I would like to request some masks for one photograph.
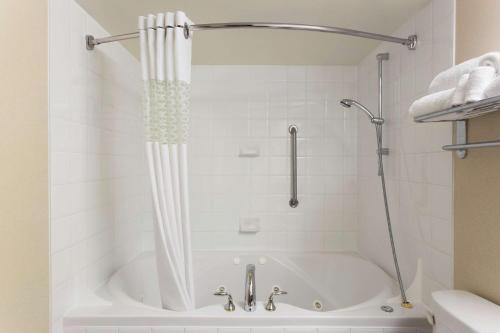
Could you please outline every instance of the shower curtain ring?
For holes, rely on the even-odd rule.
[[[184,25],[184,35],[185,39],[189,39],[190,35],[190,30],[189,26],[187,22],[185,22]]]

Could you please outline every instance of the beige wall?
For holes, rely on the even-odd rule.
[[[500,148],[495,148],[470,150],[466,159],[462,160],[455,158],[454,163],[454,190],[455,202],[454,206],[455,224],[455,288],[468,290],[500,304]],[[457,63],[469,58],[492,50],[500,51],[500,0],[457,0],[457,35],[456,51]],[[469,121],[469,141],[500,140],[500,112]]]
[[[1,0],[0,5],[0,39],[2,43],[2,50],[0,54],[0,332],[14,332],[18,333],[31,332],[41,333],[48,332],[49,311],[48,306],[48,282],[49,276],[48,253],[48,202],[47,83],[47,1],[35,0]]]

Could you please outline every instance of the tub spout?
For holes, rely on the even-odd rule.
[[[246,267],[246,271],[245,292],[245,299],[244,310],[248,312],[252,312],[256,310],[256,302],[255,269],[255,265],[249,263]]]

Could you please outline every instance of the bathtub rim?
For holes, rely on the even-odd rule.
[[[133,306],[120,305],[85,307],[79,307],[72,310],[63,318],[64,327],[79,326],[154,326],[177,327],[198,327],[202,326],[213,327],[299,327],[354,327],[388,328],[397,327],[430,329],[427,319],[428,311],[424,305],[416,302],[413,309],[404,309],[397,304],[388,304],[394,307],[394,312],[390,313],[383,312],[378,305],[371,305],[361,308],[333,313],[329,312],[314,312],[301,309],[284,303],[278,304],[278,311],[271,313],[265,311],[263,302],[258,302],[258,310],[254,312],[245,312],[240,306],[235,312],[229,313],[224,310],[222,305],[214,305],[203,308],[195,314],[178,312],[146,309]]]
[[[404,309],[393,299],[388,299],[383,302],[373,302],[373,298],[355,305],[330,311],[320,312],[305,309],[286,303],[277,302],[278,310],[274,312],[265,312],[263,302],[258,302],[257,311],[250,313],[243,311],[241,305],[237,302],[237,311],[230,313],[224,311],[222,302],[204,307],[188,312],[178,312],[162,309],[141,303],[127,295],[130,301],[126,303],[113,304],[113,298],[106,289],[111,277],[108,282],[86,299],[90,301],[71,309],[64,317],[63,322],[65,327],[79,326],[154,326],[177,327],[197,327],[201,326],[216,327],[266,327],[271,326],[288,327],[363,327],[388,328],[397,327],[430,329],[427,319],[429,312],[425,305],[415,302],[413,310]],[[315,251],[310,253],[347,255],[367,262],[377,267],[395,283],[394,279],[376,264],[356,252],[343,252]],[[145,251],[115,271],[112,276],[141,256],[151,255],[152,251]],[[251,254],[262,254],[262,251],[212,251],[217,252]],[[269,256],[273,253],[286,254],[304,254],[304,252],[280,251],[273,251],[264,255]],[[395,312],[387,313],[380,310],[380,305],[391,305]]]
[[[264,256],[272,259],[293,271],[307,283],[314,285],[313,281],[305,279],[302,272],[296,272],[294,267],[290,267],[289,264],[283,262],[288,256],[299,255],[330,255],[348,257],[360,261],[377,269],[390,284],[382,286],[377,294],[359,303],[336,309],[322,312],[329,313],[347,311],[353,310],[374,304],[382,304],[381,301],[385,304],[399,297],[396,280],[378,265],[356,252],[346,251],[310,251],[306,252],[296,251],[269,251],[265,252],[260,250],[243,251],[227,250],[214,250],[207,252],[230,254],[235,256],[254,255]],[[96,291],[104,295],[104,298],[111,298],[108,303],[117,299],[129,305],[167,312],[177,312],[172,310],[162,309],[138,301],[125,292],[116,287],[117,283],[114,283],[114,278],[132,262],[139,260],[143,257],[154,256],[154,251],[143,251],[136,256],[127,263],[118,268],[110,277],[107,282]],[[278,301],[276,304],[287,304],[295,308],[312,313],[321,313],[318,311],[304,308],[288,303]],[[201,309],[222,303],[221,301],[187,312],[194,313]],[[205,250],[194,250],[193,253],[205,253]],[[115,293],[110,293],[110,289],[114,289]],[[281,256],[285,255],[285,259],[278,257]],[[234,302],[238,305],[241,300]]]

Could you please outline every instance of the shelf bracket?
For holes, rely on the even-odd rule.
[[[455,126],[455,136],[456,144],[460,145],[465,144],[467,144],[467,120],[459,120],[461,121],[456,121]],[[465,158],[467,154],[467,150],[465,149],[460,149],[455,151],[458,158],[463,159]]]
[[[461,120],[455,122],[455,139],[456,143],[451,145],[446,145],[442,147],[443,150],[448,151],[455,151],[458,158],[463,159],[467,156],[467,150],[470,149],[483,148],[500,147],[500,141],[493,141],[473,142],[469,143],[467,139],[467,128],[468,124],[467,120]]]

